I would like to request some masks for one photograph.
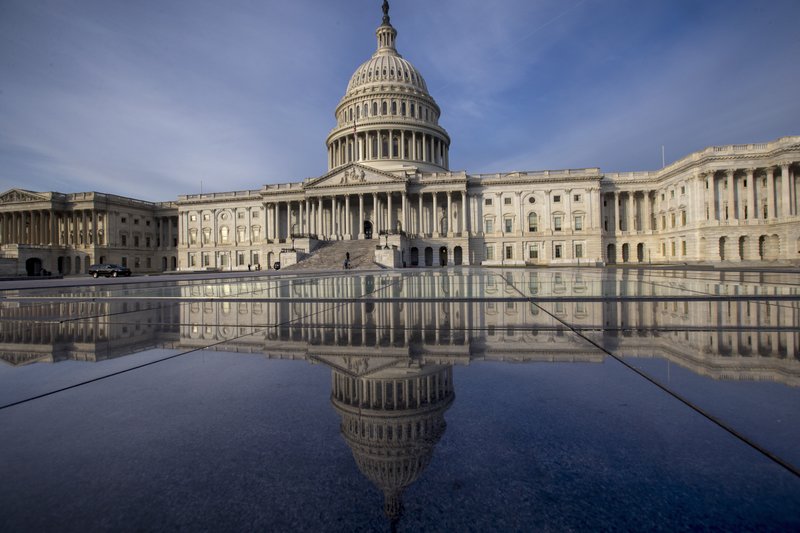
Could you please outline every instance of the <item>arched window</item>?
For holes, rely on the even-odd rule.
[[[372,158],[377,158],[378,154],[378,141],[377,136],[373,136],[372,139],[372,151],[371,149],[372,154]]]
[[[392,139],[393,152],[392,152],[395,158],[397,158],[399,154],[399,150],[398,139],[395,135]]]
[[[412,103],[410,105],[410,113],[411,117],[416,118],[415,115],[415,105],[416,104]]]
[[[406,104],[407,103],[403,102],[401,104],[401,114],[402,116],[406,116]]]
[[[224,226],[220,228],[220,242],[224,244],[228,243],[229,235],[229,228],[226,226]]]
[[[382,114],[385,115],[387,114],[387,103],[388,102],[384,101],[382,103]]]
[[[538,232],[538,217],[536,213],[535,212],[531,212],[528,217],[528,231],[533,232]]]
[[[397,113],[397,104],[394,100],[391,104],[391,113],[392,115],[396,115]]]
[[[353,119],[353,111],[352,106],[349,110],[349,120],[352,121]]]
[[[361,110],[360,106],[357,106],[356,109],[356,119],[361,118]]]
[[[377,102],[373,102],[372,115],[375,116],[378,114],[378,106]]]
[[[366,118],[368,115],[368,107],[369,109],[368,103],[364,103],[363,106],[363,116]]]
[[[389,149],[388,138],[386,135],[382,136],[382,158],[388,158]]]

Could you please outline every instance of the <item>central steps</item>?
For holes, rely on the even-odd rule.
[[[349,251],[351,270],[361,270],[382,268],[374,262],[374,254],[375,248],[378,244],[378,240],[367,240],[355,240],[327,241],[315,250],[309,257],[294,265],[287,267],[287,271],[312,270],[342,270],[346,255]]]

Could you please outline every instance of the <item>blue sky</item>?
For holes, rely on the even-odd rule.
[[[173,200],[180,194],[214,191],[256,189],[266,183],[284,183],[326,173],[325,137],[334,125],[333,112],[353,72],[375,49],[374,31],[381,21],[380,0],[228,0],[138,0],[0,0],[0,190],[16,187],[67,192],[95,190],[151,200]],[[659,169],[664,144],[667,163],[710,145],[767,141],[800,133],[800,30],[800,1],[707,0],[393,0],[390,11],[400,53],[420,70],[442,111],[441,123],[451,135],[450,168],[475,173],[593,167],[609,172]]]

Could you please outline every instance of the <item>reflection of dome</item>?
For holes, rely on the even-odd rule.
[[[445,431],[444,413],[453,402],[452,366],[430,366],[422,368],[399,368],[395,366],[365,376],[355,376],[333,369],[332,404],[342,418],[341,431],[352,452],[359,470],[385,494],[384,512],[393,523],[399,519],[402,511],[402,494],[405,488],[416,480],[429,463],[435,446]]]
[[[356,69],[350,80],[345,94],[336,109],[337,125],[327,139],[330,170],[355,162],[388,171],[399,170],[412,166],[428,171],[448,170],[450,137],[438,124],[440,109],[429,93],[424,79],[417,69],[397,52],[395,45],[397,32],[390,22],[388,2],[384,1],[382,23],[376,30],[378,45],[372,57]]]

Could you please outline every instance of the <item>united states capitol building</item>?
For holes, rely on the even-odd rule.
[[[11,189],[0,196],[0,273],[37,275],[43,270],[64,274],[84,274],[90,264],[106,262],[126,265],[135,272],[190,271],[209,269],[236,270],[307,261],[321,248],[368,249],[377,263],[393,268],[451,265],[517,266],[542,265],[800,261],[800,221],[797,190],[800,136],[784,137],[767,143],[706,147],[656,171],[610,173],[594,168],[476,174],[450,170],[450,136],[440,124],[441,112],[419,71],[396,51],[396,32],[384,1],[382,22],[376,31],[377,51],[354,72],[335,112],[336,125],[327,137],[328,170],[324,175],[299,182],[263,185],[260,189],[183,196],[159,204],[99,192],[65,193]]]

